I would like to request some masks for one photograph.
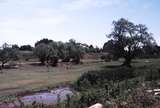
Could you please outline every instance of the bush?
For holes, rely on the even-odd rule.
[[[160,79],[160,69],[155,69],[157,68],[153,69],[152,69],[145,73],[145,80],[147,81],[151,81]]]
[[[139,88],[132,91],[132,93],[128,96],[127,101],[127,108],[151,108],[154,104],[155,103],[158,101],[154,96],[148,93],[145,93],[147,92],[143,89],[145,88]]]
[[[102,86],[109,81],[117,82],[122,81],[127,79],[132,78],[134,77],[133,70],[132,68],[121,67],[116,69],[110,70],[106,70],[94,71],[90,71],[86,73],[85,73],[79,78],[75,84],[76,89],[81,90],[97,86]]]

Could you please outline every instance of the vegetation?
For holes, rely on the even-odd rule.
[[[154,104],[159,102],[160,98],[158,98],[155,96],[151,94],[146,92],[146,90],[156,88],[158,87],[158,83],[160,79],[159,74],[160,76],[159,70],[160,69],[156,67],[156,64],[152,65],[152,69],[149,65],[143,66],[145,67],[135,64],[137,65],[131,68],[123,67],[119,67],[119,65],[113,65],[113,67],[106,67],[105,66],[103,70],[95,71],[90,71],[82,75],[75,83],[75,89],[81,93],[76,97],[73,97],[70,101],[70,107],[59,107],[62,108],[72,108],[74,104],[75,108],[87,107],[92,105],[98,102],[102,103],[107,107],[116,108],[114,107],[131,108],[151,108]],[[150,72],[153,74],[148,74],[146,73]],[[138,74],[136,73],[140,71],[142,71]],[[148,79],[149,76],[152,79]],[[145,70],[146,67],[148,71]],[[153,76],[157,76],[158,77],[153,77]]]
[[[34,49],[29,45],[22,45],[19,49],[19,50],[26,51],[32,51]],[[14,47],[16,47],[15,45]],[[12,47],[13,47],[13,46],[12,45]]]
[[[79,64],[83,54],[85,53],[84,46],[83,47],[80,43],[76,43],[76,41],[72,39],[70,40],[68,41],[70,42],[65,43],[61,42],[57,42],[45,39],[43,39],[39,41],[36,44],[35,51],[34,51],[37,56],[40,60],[42,64],[45,64],[45,61],[49,62],[49,60],[52,64],[52,66],[56,66],[56,65],[58,61],[58,59],[62,59],[62,61],[69,62],[72,58],[72,62],[76,64]]]
[[[1,68],[7,67],[7,65],[11,65],[11,63],[15,63],[14,69],[4,69],[5,73],[0,76],[0,101],[13,101],[17,98],[17,94],[19,95],[24,92],[26,93],[28,91],[32,93],[33,91],[50,89],[51,88],[62,83],[71,87],[75,90],[75,95],[71,97],[67,96],[66,100],[57,104],[58,105],[52,106],[40,105],[36,103],[30,106],[26,106],[26,108],[85,108],[90,106],[96,103],[102,103],[104,107],[111,108],[151,108],[155,105],[160,101],[159,95],[152,93],[154,89],[159,89],[160,85],[159,83],[160,79],[160,64],[159,66],[160,58],[160,47],[156,43],[151,33],[148,32],[148,28],[142,24],[136,24],[123,18],[122,18],[117,21],[113,21],[113,29],[111,33],[107,35],[110,40],[104,44],[103,49],[82,43],[80,43],[73,39],[71,39],[67,42],[56,41],[49,39],[45,38],[40,40],[36,42],[34,47],[27,45],[23,45],[19,47],[18,45],[12,45],[4,44],[0,49],[0,56]],[[83,57],[87,55],[91,56],[96,55],[92,59]]]
[[[35,54],[39,59],[42,65],[44,65],[46,60],[47,60],[47,59],[49,55],[49,46],[45,44],[41,43],[42,44],[37,45],[35,48],[34,52]]]
[[[13,49],[8,46],[9,45],[5,43],[5,45],[4,43],[1,50],[0,48],[0,57],[1,67],[4,68],[4,64],[10,61],[11,60],[16,60],[17,58],[17,53],[16,49],[13,48]]]
[[[144,25],[142,24],[138,24],[138,25],[125,19],[121,18],[121,19],[117,21],[113,21],[113,25],[114,27],[112,32],[110,33],[112,34],[107,35],[108,38],[112,38],[111,39],[108,44],[104,44],[109,46],[108,47],[113,50],[111,50],[113,54],[114,55],[119,58],[119,57],[123,57],[125,60],[123,64],[123,65],[128,66],[130,67],[131,61],[134,58],[138,55],[141,49],[142,48],[146,46],[151,46],[156,45],[155,41],[152,36],[152,34],[148,32],[148,28]],[[110,51],[109,49],[108,51]]]

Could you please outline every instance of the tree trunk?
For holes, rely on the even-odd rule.
[[[2,63],[1,68],[4,68],[4,64],[6,63]]]
[[[76,64],[79,64],[80,62],[80,57],[78,56],[76,56],[73,60],[72,62]]]
[[[41,65],[45,65],[45,60],[44,59],[40,59]]]
[[[59,59],[57,58],[59,57],[52,57],[51,59],[50,57],[50,62],[53,67],[56,67]]]
[[[0,67],[0,73],[3,73],[3,71],[2,71],[4,67],[4,63],[2,63]]]
[[[2,66],[0,66],[0,73],[3,73],[2,68]]]

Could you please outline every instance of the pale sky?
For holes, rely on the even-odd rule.
[[[157,43],[160,43],[160,0],[0,0],[0,46],[4,43],[22,45],[29,44],[33,46],[35,42],[43,38],[48,38],[57,41],[61,41],[65,42],[72,38],[79,42],[96,45],[102,47],[104,43],[108,40],[105,35],[110,33],[112,26],[112,21],[117,20],[122,17],[134,22],[134,23],[139,24],[139,23],[144,24],[149,28],[149,31],[153,33]]]

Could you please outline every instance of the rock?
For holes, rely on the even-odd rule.
[[[105,108],[116,108],[116,103],[110,101],[106,101],[105,104]]]
[[[155,89],[152,91],[156,92],[160,92],[160,89]]]
[[[103,108],[103,105],[99,103],[97,103],[93,105],[87,108]]]
[[[160,92],[155,92],[154,95],[160,95]]]

